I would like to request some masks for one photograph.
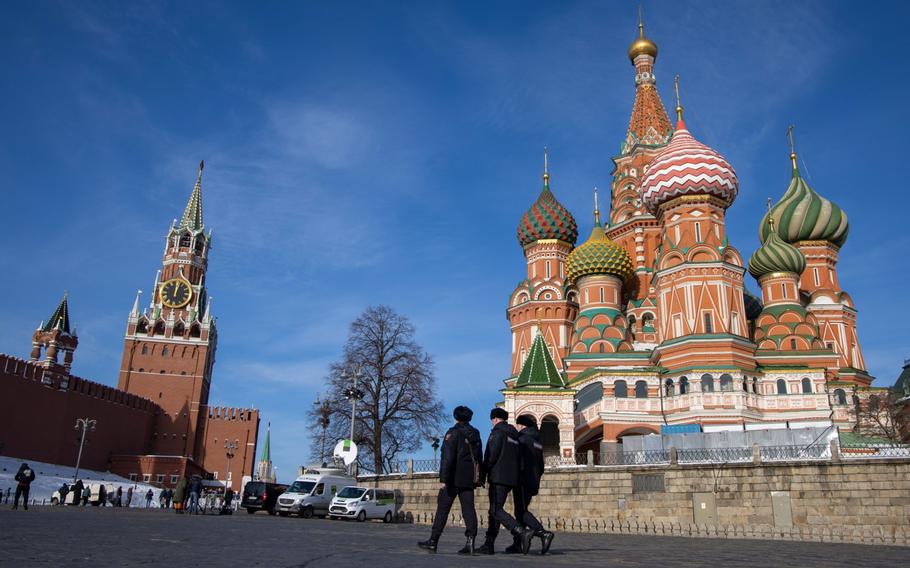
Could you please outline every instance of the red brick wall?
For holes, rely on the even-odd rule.
[[[256,443],[258,438],[259,418],[259,411],[254,409],[213,407],[208,409],[208,415],[202,427],[204,437],[200,445],[200,460],[204,468],[210,472],[217,472],[219,480],[225,480],[227,476],[227,458],[224,446],[226,441],[232,441],[238,443],[231,463],[231,487],[238,491],[243,475],[252,475],[255,462]]]
[[[96,431],[88,433],[81,463],[82,467],[103,471],[109,469],[110,455],[118,453],[148,454],[154,420],[159,409],[154,403],[146,399],[103,385],[73,376],[52,375],[38,364],[0,354],[0,454],[64,465],[75,465],[79,444],[78,432],[74,429],[76,419],[86,417],[97,420]]]

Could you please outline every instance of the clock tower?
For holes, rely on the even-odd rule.
[[[208,410],[208,401],[217,340],[216,325],[211,313],[211,301],[206,292],[206,273],[212,233],[205,231],[202,210],[201,179],[204,165],[201,161],[194,188],[180,220],[173,222],[167,233],[161,268],[156,275],[148,306],[141,308],[141,290],[137,295],[129,315],[118,385],[119,389],[149,399],[160,407],[151,441],[152,453],[190,458],[198,462],[204,459],[204,434]]]

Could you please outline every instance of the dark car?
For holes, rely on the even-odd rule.
[[[276,514],[275,507],[279,495],[287,491],[288,485],[257,481],[252,481],[247,483],[244,489],[242,497],[241,506],[245,508],[250,515],[260,510],[265,510],[271,515]]]

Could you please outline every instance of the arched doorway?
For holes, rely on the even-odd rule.
[[[545,459],[551,456],[560,457],[560,445],[559,422],[558,418],[552,415],[547,415],[542,418],[540,428],[541,442],[543,446],[543,451]]]

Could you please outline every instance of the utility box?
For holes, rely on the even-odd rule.
[[[714,493],[693,493],[692,500],[694,523],[698,525],[718,525],[715,495]]]
[[[776,527],[793,527],[792,514],[790,491],[771,491],[771,495],[773,518],[773,525]]]

